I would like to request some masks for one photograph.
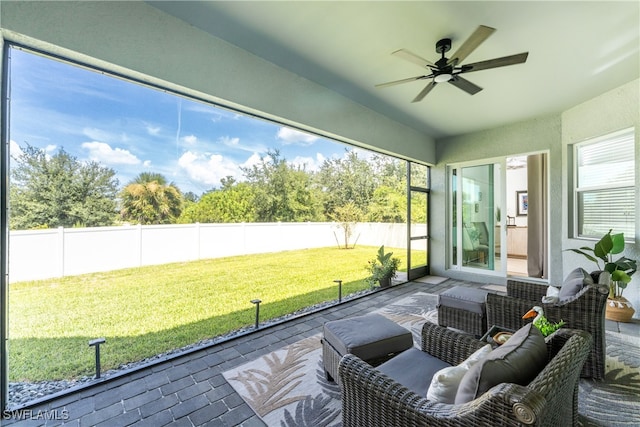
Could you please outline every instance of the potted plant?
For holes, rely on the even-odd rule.
[[[370,285],[372,287],[378,284],[382,287],[389,287],[391,284],[391,279],[396,276],[397,270],[400,264],[400,259],[397,257],[393,257],[393,252],[384,253],[384,244],[378,249],[376,258],[368,261],[366,268],[370,275],[366,280]]]
[[[637,261],[623,256],[614,261],[613,256],[624,251],[625,246],[623,233],[611,234],[612,230],[609,230],[592,248],[586,247],[582,247],[578,249],[569,249],[572,251],[581,254],[590,260],[596,263],[598,270],[591,275],[594,276],[598,273],[606,272],[610,275],[609,292],[606,315],[606,319],[623,322],[629,322],[634,313],[634,310],[631,304],[622,294],[627,285],[631,280],[631,276],[637,271]]]

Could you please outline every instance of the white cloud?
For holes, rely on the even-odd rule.
[[[242,177],[239,166],[231,160],[218,154],[204,155],[195,153],[191,151],[187,151],[182,155],[178,161],[178,165],[185,170],[189,177],[193,180],[211,186],[219,186],[221,177],[232,176],[238,180]]]
[[[158,135],[161,129],[161,128],[157,126],[147,125],[146,126],[147,134],[155,136]]]
[[[108,144],[101,142],[94,141],[82,143],[81,147],[89,151],[89,159],[107,164],[128,164],[132,165],[139,164],[140,160],[134,155],[127,150],[119,148],[112,149]]]
[[[261,156],[257,153],[254,152],[242,165],[241,163],[241,167],[248,168],[249,168],[260,163],[261,161]]]
[[[237,136],[233,138],[228,136],[223,136],[218,139],[219,141],[225,145],[232,147],[237,147],[239,144],[240,140]]]
[[[82,129],[82,134],[95,141],[97,140],[102,141],[108,140],[112,140],[112,134],[103,130],[95,128],[86,127]]]
[[[146,160],[143,162],[143,166],[146,168],[150,167],[152,163],[151,160]]]
[[[15,140],[10,140],[10,145],[9,149],[10,151],[10,156],[14,158],[20,158],[24,153],[19,144]],[[56,145],[51,144],[46,146],[43,150],[46,158],[51,158],[51,154],[57,149]]]
[[[198,140],[198,138],[194,135],[188,135],[181,138],[182,141],[189,145],[195,145],[195,144]]]
[[[10,156],[14,158],[18,158],[22,156],[23,152],[21,148],[18,143],[13,140],[10,140]]]
[[[277,138],[283,141],[284,144],[293,144],[310,145],[314,142],[320,138],[316,136],[309,134],[293,129],[284,127],[280,127],[277,133]]]
[[[317,153],[315,158],[311,157],[297,156],[290,162],[292,165],[299,166],[305,166],[306,171],[318,171],[326,158],[325,156],[320,153]]]

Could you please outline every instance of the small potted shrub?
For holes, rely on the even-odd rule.
[[[400,264],[400,259],[397,257],[393,257],[393,252],[384,253],[384,244],[378,250],[376,258],[368,261],[366,268],[370,275],[366,280],[373,288],[377,283],[382,287],[389,287],[391,284],[391,279],[396,276],[397,270]]]
[[[624,252],[625,245],[623,233],[612,234],[610,229],[594,246],[593,248],[585,247],[570,250],[584,256],[588,259],[596,263],[598,270],[591,274],[596,277],[596,273],[606,272],[610,274],[609,293],[607,305],[606,318],[610,320],[625,322],[629,322],[635,311],[629,301],[621,295],[631,280],[631,276],[637,271],[637,261],[623,256],[614,261],[612,256]]]

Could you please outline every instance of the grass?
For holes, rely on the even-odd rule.
[[[367,261],[375,256],[377,248],[363,246],[353,249],[324,248],[213,259],[121,270],[46,280],[10,284],[9,363],[10,381],[35,381],[74,378],[95,373],[95,352],[88,344],[90,339],[105,337],[107,342],[101,346],[101,359],[103,371],[223,334],[255,323],[255,306],[249,302],[256,298],[261,299],[260,314],[261,321],[278,317],[317,303],[337,299],[337,286],[332,280],[343,279],[343,296],[367,288],[365,266]],[[396,249],[394,253],[402,259],[402,265],[406,266],[406,251]]]

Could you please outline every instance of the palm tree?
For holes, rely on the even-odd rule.
[[[174,223],[176,218],[181,214],[183,197],[179,189],[172,183],[167,184],[165,177],[159,173],[142,172],[125,186],[120,193],[121,203],[121,216],[123,220],[131,221],[142,224],[165,224]]]

